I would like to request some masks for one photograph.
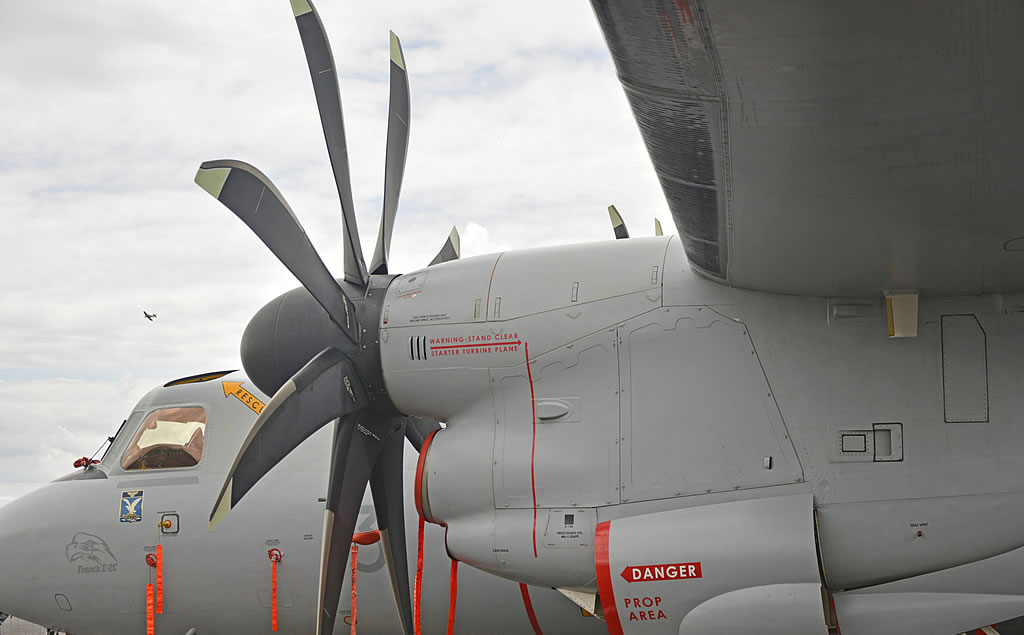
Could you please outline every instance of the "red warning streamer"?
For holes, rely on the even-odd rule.
[[[449,610],[447,630],[447,635],[453,635],[454,629],[456,601],[457,595],[457,576],[458,560],[451,559],[450,586],[450,595]]]
[[[350,631],[351,635],[356,635],[357,621],[357,584],[358,562],[358,555],[359,547],[358,543],[353,542],[351,548],[351,626]]]
[[[156,550],[156,569],[155,610],[156,614],[162,614],[163,610],[163,556],[162,545],[157,545]]]
[[[533,508],[533,524],[532,534],[534,558],[538,557],[536,541],[537,504],[536,495],[534,466],[536,438],[536,415],[534,389],[530,367],[530,362],[528,348],[528,343],[524,342],[525,355],[526,359],[526,368],[530,387],[532,418],[532,432],[531,455],[530,467],[531,477],[531,485]]]
[[[277,576],[277,564],[283,559],[283,554],[279,549],[273,548],[268,551],[268,556],[272,563],[272,631],[276,632],[278,629],[278,609]]]
[[[147,635],[155,635],[154,593],[154,585],[151,583],[146,585],[146,618],[147,622],[146,631]]]
[[[423,549],[425,522],[423,516],[419,514],[418,525],[417,554],[416,575],[415,573],[413,600],[414,608],[414,631],[415,635],[421,635],[421,610],[420,612],[423,570]]]

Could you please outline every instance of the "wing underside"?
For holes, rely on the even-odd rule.
[[[933,295],[961,295],[1024,290],[1024,180],[1015,172],[1024,162],[1024,121],[1018,111],[1024,92],[1019,65],[1024,56],[1024,4],[963,1],[886,3],[870,2],[663,0],[591,0],[691,264],[707,276],[737,287],[805,295],[876,296],[884,290],[914,290]]]

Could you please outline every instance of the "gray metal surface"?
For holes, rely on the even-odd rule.
[[[610,632],[637,633],[782,633],[781,625],[788,624],[791,633],[825,635],[826,630],[821,603],[821,584],[817,565],[811,495],[801,494],[708,505],[612,520],[599,529],[597,567],[601,599]],[[759,612],[761,620],[752,619]]]
[[[1024,236],[1024,217],[1018,211],[1024,191],[1018,168],[1024,161],[1024,123],[1016,107],[1024,98],[1019,62],[1024,52],[1024,6],[1017,3],[956,1],[870,2],[647,0],[640,2],[592,1],[690,261],[706,274],[737,287],[807,295],[878,296],[883,289],[911,288],[933,295],[974,294],[1024,289],[1024,254],[1008,242]]]

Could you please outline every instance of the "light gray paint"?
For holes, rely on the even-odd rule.
[[[733,613],[739,623],[750,626],[748,611],[759,605],[781,617],[777,604],[788,607],[791,632],[826,634],[822,608],[815,542],[811,495],[803,494],[724,503],[613,520],[609,526],[607,569],[617,604],[619,621],[626,633],[694,633],[698,627],[716,624],[717,632],[739,632],[719,620]],[[700,578],[627,581],[622,575],[626,567],[676,563],[699,564]],[[638,618],[645,612],[643,602],[634,610],[632,598],[661,598],[652,620]],[[768,617],[768,633],[779,632]],[[625,577],[633,578],[632,569]],[[746,593],[730,595],[745,589]]]
[[[601,599],[623,611],[628,590],[613,569],[679,558],[705,563],[701,579],[658,583],[674,612],[655,627],[779,632],[775,617],[790,614],[795,630],[818,630],[831,594],[844,632],[900,633],[972,628],[1024,614],[1024,526],[1020,512],[1024,486],[1024,396],[1019,361],[1024,353],[1019,166],[1024,125],[1018,114],[1021,7],[992,1],[886,4],[593,1],[681,236],[510,252],[453,261],[391,280],[379,316],[381,363],[388,396],[401,411],[447,422],[424,458],[425,509],[445,527],[446,552],[492,577],[463,568],[463,601],[488,611],[462,610],[456,622],[468,630],[528,629],[512,580],[594,593],[601,562],[593,532],[609,522],[609,563],[615,596]],[[307,630],[312,620],[327,442],[322,433],[280,464],[213,535],[203,526],[215,492],[253,417],[211,384],[157,389],[139,405],[133,423],[157,404],[206,405],[211,415],[206,458],[198,467],[150,475],[122,474],[116,464],[133,426],[117,438],[102,469],[110,478],[58,481],[0,510],[0,561],[17,575],[0,579],[0,608],[70,631],[139,631],[145,551],[159,536],[152,525],[117,523],[118,484],[144,488],[149,511],[181,511],[181,533],[167,540],[168,609],[161,628],[225,631],[266,629],[267,541],[286,550],[280,586],[286,629]],[[82,574],[66,560],[67,541],[78,531],[108,535],[118,571]],[[363,587],[365,631],[394,632],[397,625],[388,581],[369,570]],[[887,290],[920,291],[917,337],[889,339],[882,299]],[[560,594],[536,592],[535,604],[558,632],[601,630]],[[427,629],[443,624],[444,583],[428,584]],[[544,412],[557,416],[535,423],[531,387]],[[568,533],[567,509],[587,530]],[[447,571],[436,547],[430,571]],[[816,607],[810,591],[824,583],[826,594]],[[431,544],[441,545],[441,531],[430,527]]]

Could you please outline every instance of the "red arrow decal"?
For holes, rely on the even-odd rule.
[[[626,566],[620,574],[628,583],[648,581],[681,580],[687,579],[702,578],[701,562],[685,563],[633,566]]]

